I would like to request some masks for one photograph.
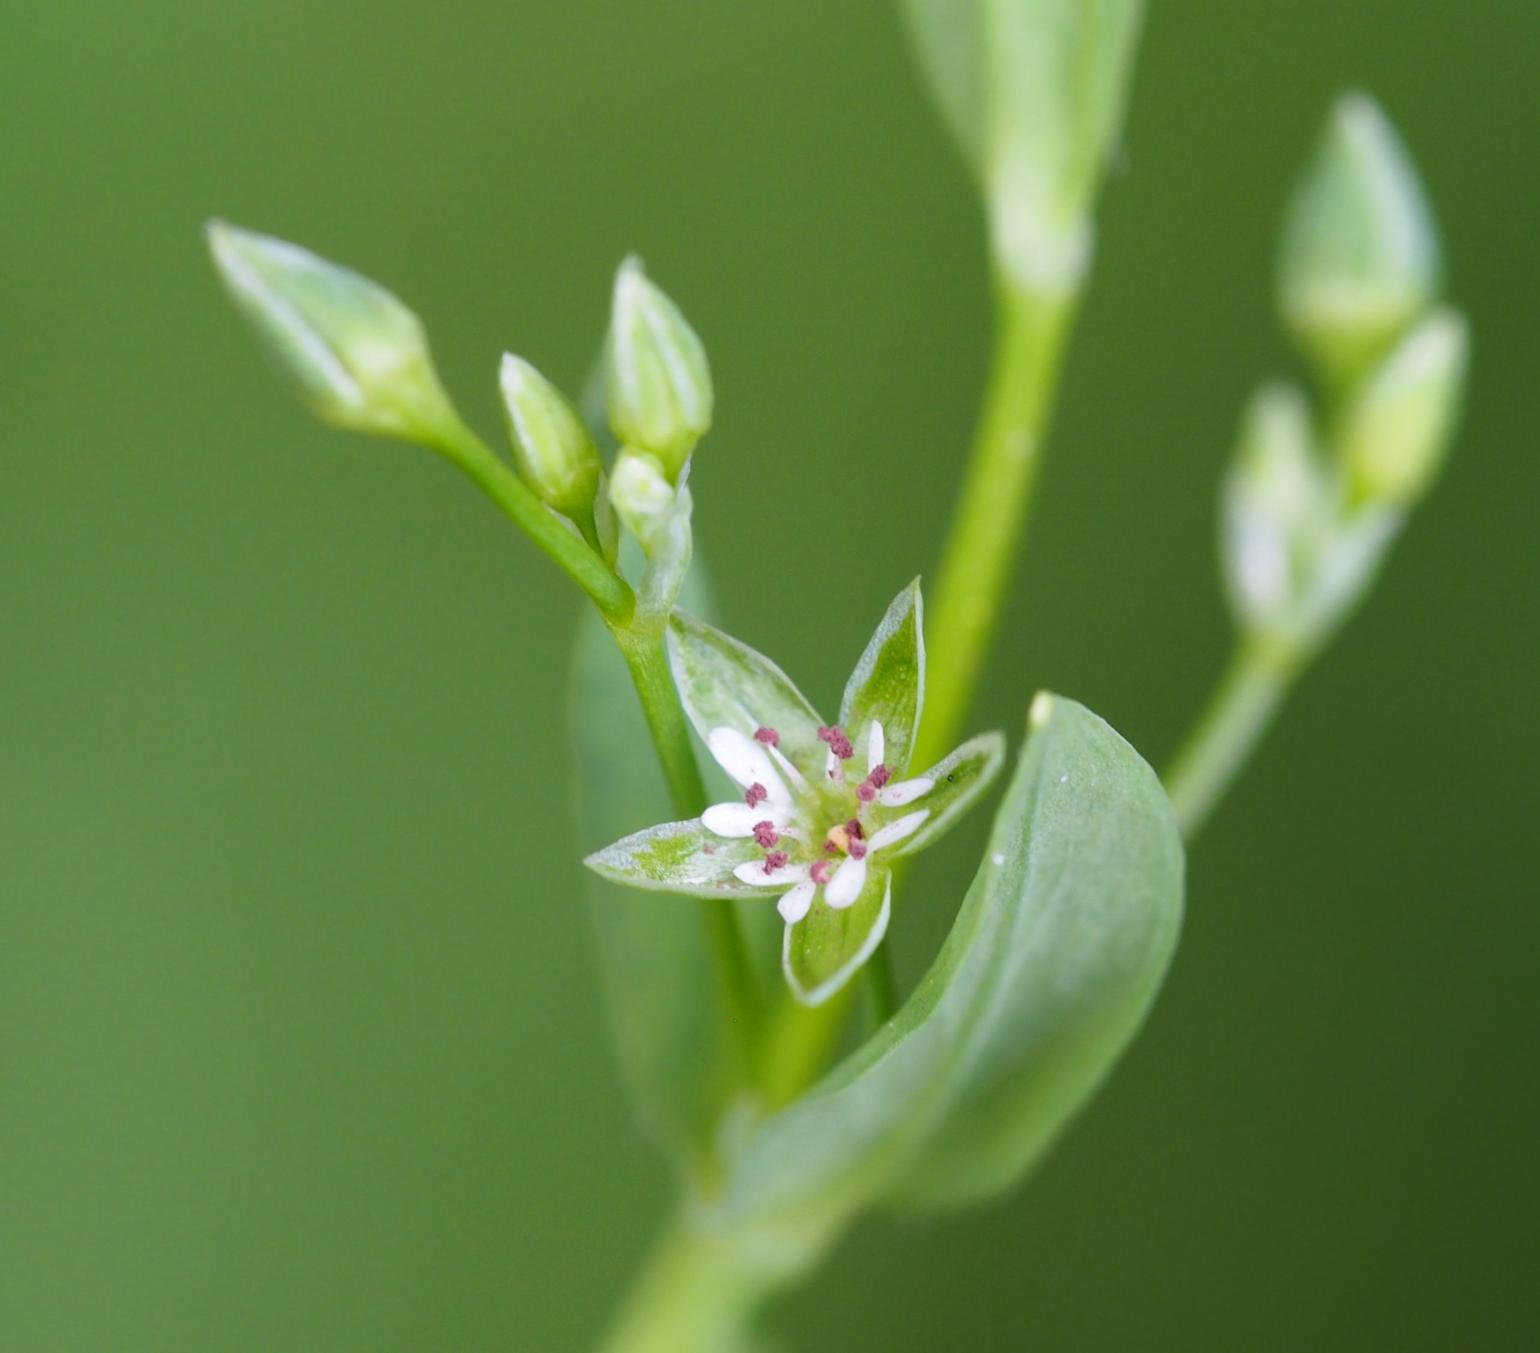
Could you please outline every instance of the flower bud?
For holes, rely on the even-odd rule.
[[[252,324],[281,374],[293,382],[316,413],[327,421],[357,431],[435,443],[460,423],[435,373],[420,320],[393,295],[363,276],[289,243],[215,221],[208,226],[209,244],[218,270],[229,293]]]
[[[602,468],[597,448],[577,413],[556,388],[529,363],[513,355],[505,353],[500,370],[500,382],[515,462],[522,477],[543,501],[579,525],[590,522]]]
[[[1365,94],[1349,94],[1337,101],[1323,139],[1295,191],[1287,213],[1280,262],[1280,303],[1286,322],[1331,384],[1344,388],[1381,355],[1432,300],[1439,284],[1440,252],[1436,227],[1418,176],[1403,143],[1376,103]]]
[[[1225,565],[1229,591],[1237,616],[1252,629],[1278,624],[1298,602],[1305,579],[1328,524],[1328,492],[1313,445],[1308,408],[1300,390],[1275,384],[1260,390],[1249,407],[1224,494]]]
[[[639,260],[630,257],[619,269],[614,286],[612,318],[606,351],[606,382],[610,422],[618,441],[652,455],[669,483],[675,481],[694,448],[711,424],[713,391],[706,355],[700,340],[673,302],[646,277]]]
[[[965,0],[904,0],[919,58],[942,110],[979,177],[989,206],[992,250],[997,264],[1014,286],[1033,291],[1065,293],[1080,283],[1090,258],[1092,203],[1119,130],[1143,8],[1142,0]]]
[[[1420,497],[1437,473],[1449,444],[1464,387],[1469,334],[1463,316],[1444,308],[1432,314],[1401,341],[1365,385],[1343,419],[1338,445],[1354,500],[1406,504]]]
[[[676,498],[676,490],[669,482],[661,466],[653,456],[628,447],[622,449],[614,464],[609,483],[610,500],[616,515],[649,554],[665,526]]]

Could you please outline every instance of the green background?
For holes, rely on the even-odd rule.
[[[475,422],[495,431],[494,361],[509,346],[576,386],[602,331],[612,266],[636,248],[709,340],[720,420],[697,460],[698,531],[733,629],[772,653],[826,704],[896,586],[932,565],[987,357],[981,230],[964,175],[921,95],[888,4],[293,0],[7,5],[0,63],[0,1155],[0,1349],[13,1353],[143,1350],[571,1350],[594,1337],[667,1197],[663,1170],[630,1124],[610,1059],[575,857],[561,707],[577,594],[442,464],[316,427],[271,381],[211,277],[198,230],[210,213],[299,240],[388,282],[425,315],[445,374]],[[1214,565],[1215,484],[1249,389],[1291,363],[1271,313],[1270,264],[1283,195],[1336,91],[1361,82],[1398,120],[1433,190],[1476,353],[1465,435],[1366,608],[1305,683],[1190,859],[1190,924],[1164,999],[1118,1076],[1025,1192],[979,1214],[863,1225],[774,1323],[800,1349],[1518,1349],[1540,1337],[1535,1279],[1537,966],[1535,654],[1540,651],[1535,124],[1540,8],[1508,0],[1227,5],[1156,0],[1137,76],[1126,155],[1106,197],[1096,278],[1074,346],[1032,534],[978,721],[1018,729],[1032,689],[1046,684],[1090,703],[1160,764],[1200,705],[1229,641]],[[926,859],[898,944],[903,973],[917,975],[962,891],[983,820]]]

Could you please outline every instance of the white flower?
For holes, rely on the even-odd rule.
[[[919,776],[905,778],[921,711],[924,661],[918,586],[910,585],[890,607],[847,685],[837,724],[826,724],[780,669],[746,645],[688,616],[675,614],[668,639],[673,670],[684,706],[714,759],[742,794],[712,805],[695,821],[664,824],[626,838],[587,860],[596,871],[639,887],[709,896],[774,898],[786,923],[782,965],[795,995],[813,1005],[837,991],[880,943],[889,920],[891,863],[937,839],[986,788],[1003,760],[1003,741],[996,733],[977,737]]]

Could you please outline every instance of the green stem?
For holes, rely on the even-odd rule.
[[[631,589],[594,549],[552,512],[529,489],[510,467],[498,458],[474,432],[462,425],[444,436],[436,448],[469,477],[493,503],[584,589],[610,624],[628,620],[636,602]]]
[[[658,1240],[600,1348],[602,1353],[735,1353],[746,1348],[744,1332],[751,1311],[770,1285],[751,1276],[737,1251],[723,1238],[700,1234],[682,1218]]]
[[[1165,781],[1184,838],[1195,836],[1265,732],[1281,702],[1304,663],[1305,655],[1296,646],[1273,644],[1253,639],[1240,642],[1202,715],[1173,762]]]
[[[698,817],[706,808],[706,795],[668,662],[661,630],[650,626],[612,626],[612,631],[630,671],[669,792],[674,814],[681,820]],[[741,1073],[749,1076],[755,1063],[759,1021],[757,992],[748,954],[731,901],[701,898],[698,904],[718,980],[719,996]]]
[[[927,630],[928,671],[925,713],[916,754],[916,765],[930,764],[950,749],[972,701],[1023,534],[1064,345],[1078,292],[1043,294],[1000,283],[997,288],[997,340],[983,408],[963,487],[947,538]]]

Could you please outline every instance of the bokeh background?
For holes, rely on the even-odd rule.
[[[511,346],[575,387],[596,349],[616,260],[638,249],[710,342],[721,421],[697,459],[698,529],[730,622],[828,701],[890,593],[933,561],[987,357],[980,223],[963,172],[923,99],[889,4],[315,0],[6,4],[0,76],[0,1346],[4,1351],[582,1349],[598,1331],[668,1195],[662,1168],[632,1127],[610,1060],[569,820],[562,676],[577,594],[452,472],[421,453],[322,430],[279,391],[210,276],[199,231],[211,213],[303,241],[390,283],[427,317],[443,370],[476,422],[495,432],[494,361]],[[1438,203],[1456,298],[1474,319],[1475,375],[1462,442],[1366,608],[1311,675],[1190,859],[1190,923],[1167,991],[1122,1071],[1025,1192],[979,1214],[863,1225],[773,1323],[799,1349],[1271,1350],[1525,1348],[1540,1338],[1534,1221],[1540,897],[1535,862],[1540,465],[1535,432],[1540,8],[1510,0],[1223,5],[1171,0],[1152,6],[1122,165],[1105,198],[1098,268],[1070,364],[1030,542],[978,720],[1017,729],[1033,688],[1047,684],[1090,703],[1160,764],[1199,706],[1229,642],[1214,566],[1215,484],[1247,392],[1292,364],[1272,315],[1270,265],[1283,196],[1339,89],[1369,87],[1402,127]],[[961,892],[982,820],[927,860],[898,948],[904,974],[920,972]]]

